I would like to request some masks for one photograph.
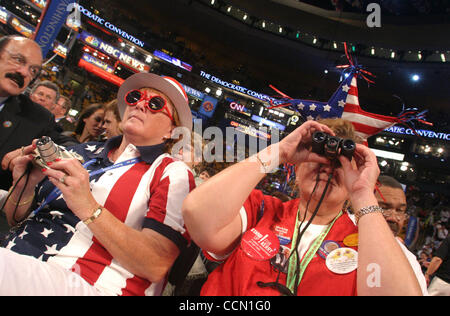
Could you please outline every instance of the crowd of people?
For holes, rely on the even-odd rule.
[[[201,295],[420,295],[449,295],[448,262],[448,198],[440,195],[419,196],[413,187],[406,192],[394,178],[380,176],[376,157],[355,135],[353,124],[341,119],[310,121],[303,124],[282,140],[241,161],[227,163],[195,161],[198,136],[192,132],[192,116],[186,93],[177,80],[150,73],[138,73],[126,79],[117,92],[117,98],[108,103],[93,103],[85,107],[76,122],[65,119],[72,100],[51,80],[41,80],[42,58],[40,47],[33,41],[19,36],[7,36],[0,39],[0,157],[2,161],[0,205],[12,230],[2,237],[0,252],[0,295],[161,295],[171,274],[195,266],[187,276],[201,275]],[[310,150],[312,134],[317,131],[355,141],[354,160],[343,157],[329,159]],[[53,158],[40,152],[40,164],[36,158],[37,140],[47,135],[73,159]],[[418,216],[423,236],[419,236],[413,250],[403,245],[402,234],[411,215]],[[384,273],[373,279],[369,268],[374,265]],[[186,294],[200,293],[200,287]],[[29,96],[22,94],[31,87]],[[433,280],[427,291],[431,275]]]
[[[415,186],[410,186],[407,191],[407,196],[410,214],[418,218],[419,227],[419,233],[417,237],[417,241],[413,248],[425,274],[434,255],[441,245],[444,240],[448,237],[450,211],[449,204],[449,197],[445,195],[431,192],[424,192]]]

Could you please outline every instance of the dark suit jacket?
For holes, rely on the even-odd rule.
[[[32,140],[44,136],[48,136],[52,138],[54,142],[60,144],[63,140],[57,130],[54,116],[45,108],[33,102],[25,95],[10,97],[5,103],[4,109],[0,112],[0,161],[3,159],[4,155],[23,146],[31,145]],[[0,189],[8,190],[13,182],[9,171],[0,170]]]
[[[64,117],[65,118],[60,119],[57,123],[58,131],[59,129],[60,133],[65,132],[71,131],[69,132],[71,132],[75,130],[75,124],[71,122]]]

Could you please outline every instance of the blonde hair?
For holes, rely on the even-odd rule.
[[[121,120],[120,113],[118,107],[117,99],[115,99],[106,104],[105,108],[105,112],[112,112],[114,115],[118,123],[119,122],[120,124]]]
[[[354,126],[353,125],[350,121],[340,118],[328,118],[326,119],[321,119],[317,121],[317,122],[327,126],[339,137],[341,138],[350,139],[359,144],[363,143],[363,139],[357,135],[356,135]]]

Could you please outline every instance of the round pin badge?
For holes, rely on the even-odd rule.
[[[288,273],[288,265],[286,264],[290,254],[290,247],[288,247],[281,245],[280,248],[279,252],[271,259],[270,260],[271,265],[273,266],[276,271],[279,271],[283,273]]]
[[[358,233],[353,233],[355,234],[351,234],[345,237],[343,241],[344,245],[348,247],[354,247],[358,246]]]
[[[3,127],[8,128],[10,128],[12,126],[12,122],[10,121],[7,121],[3,122]]]
[[[334,273],[339,274],[345,274],[349,273],[353,271],[357,268],[358,262],[358,253],[354,249],[348,248],[338,248],[329,253],[326,259],[326,265],[329,270]]]
[[[279,240],[280,244],[284,246],[287,245],[291,243],[291,239],[286,237],[281,236],[277,236],[277,237]]]
[[[280,245],[285,246],[291,243],[290,232],[288,228],[282,227],[277,225],[274,227],[274,231],[276,235],[280,242]]]
[[[327,240],[323,242],[317,253],[322,259],[326,259],[329,253],[338,248],[340,248],[340,246],[338,242],[331,240]]]
[[[245,233],[242,238],[241,243],[241,248],[247,256],[255,260],[268,260],[274,257],[279,251],[280,243],[277,237],[271,230],[264,228],[254,228]]]

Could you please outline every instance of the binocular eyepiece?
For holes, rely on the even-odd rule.
[[[334,160],[337,159],[338,155],[342,155],[346,157],[351,161],[356,147],[356,145],[354,141],[350,139],[342,139],[338,137],[329,135],[323,132],[317,131],[312,135],[312,152],[324,156],[330,160]]]

